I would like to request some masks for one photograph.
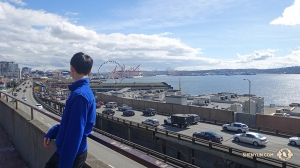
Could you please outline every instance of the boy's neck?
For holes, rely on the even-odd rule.
[[[76,74],[75,73],[73,77],[74,81],[75,82],[83,78],[88,78],[88,75]]]

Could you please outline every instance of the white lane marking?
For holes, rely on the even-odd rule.
[[[44,120],[43,117],[39,117],[43,120]]]
[[[113,166],[109,165],[109,167],[114,168]]]
[[[52,126],[52,125],[48,123],[46,124],[49,125],[51,128]]]

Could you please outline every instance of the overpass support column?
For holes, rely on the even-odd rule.
[[[160,139],[162,147],[162,153],[165,154],[166,154],[166,140],[162,139]]]
[[[131,136],[132,128],[131,127],[127,127],[127,140],[130,141],[131,141]]]
[[[103,120],[104,119],[100,118],[99,129],[102,130],[103,130]]]
[[[194,166],[194,149],[190,148],[189,149],[189,163],[193,164]]]
[[[63,111],[63,107],[64,106],[60,105],[60,110],[61,114]]]

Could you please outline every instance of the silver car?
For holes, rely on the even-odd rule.
[[[266,145],[268,141],[266,137],[264,137],[261,135],[257,133],[251,132],[246,132],[248,133],[236,134],[234,135],[233,138],[236,142],[243,142],[253,144],[254,146],[265,145]]]
[[[289,139],[289,144],[294,145],[292,146],[300,145],[300,137],[292,137],[290,138]]]
[[[152,119],[147,119],[141,122],[144,124],[154,126],[156,127],[160,125],[158,120],[156,119],[154,119],[150,118]]]

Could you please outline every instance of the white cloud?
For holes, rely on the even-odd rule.
[[[0,3],[1,15],[6,17],[1,18],[0,32],[1,50],[3,58],[7,61],[19,62],[20,66],[33,66],[39,68],[46,69],[52,67],[69,68],[69,60],[72,55],[78,51],[82,51],[94,57],[96,67],[102,62],[108,60],[116,60],[124,64],[135,64],[144,63],[145,65],[150,63],[154,66],[153,62],[169,60],[170,61],[179,62],[193,60],[205,60],[207,59],[197,57],[201,54],[201,49],[197,48],[193,48],[183,43],[178,39],[168,38],[169,32],[151,35],[139,34],[130,34],[126,35],[118,33],[108,34],[98,34],[94,31],[81,26],[70,23],[67,19],[60,16],[42,11],[36,11],[28,9],[17,8],[7,3]],[[38,28],[35,26],[41,26]]]
[[[253,53],[247,55],[243,55],[237,54],[239,59],[241,59],[240,62],[248,62],[260,60],[264,60],[269,58],[273,58],[274,56],[274,54],[273,53],[277,50],[272,50],[268,49],[270,50],[260,51],[256,51]]]
[[[295,0],[294,4],[291,6],[286,8],[283,13],[282,16],[270,22],[270,24],[281,25],[296,25],[300,24],[300,0]]]
[[[19,6],[24,6],[27,4],[21,0],[0,0],[0,1],[5,2],[10,2],[15,4]]]

